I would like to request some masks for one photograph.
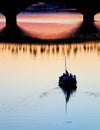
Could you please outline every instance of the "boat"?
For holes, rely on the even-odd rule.
[[[77,87],[77,82],[76,75],[72,75],[71,72],[70,74],[66,68],[66,58],[65,60],[65,73],[62,74],[59,78],[59,86],[64,89],[71,90],[75,90]]]
[[[62,73],[64,74],[59,77],[59,86],[64,89],[68,89],[72,90],[77,88],[77,84],[76,75],[73,75],[67,71],[64,73]]]

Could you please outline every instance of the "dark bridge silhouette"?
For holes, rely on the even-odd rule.
[[[99,12],[100,12],[100,0],[69,0],[69,5],[70,3],[71,7],[75,7],[82,15],[83,13],[83,22],[86,23],[93,23],[94,21],[94,15]]]
[[[38,2],[42,2],[40,1],[44,2],[51,1],[49,0],[7,0],[9,1],[5,0],[1,0],[0,5],[0,11],[6,18],[6,25],[7,27],[11,27],[11,28],[15,26],[16,26],[17,22],[16,18],[17,14],[21,12],[22,10],[31,5]],[[100,0],[58,0],[60,1],[54,0],[50,0],[57,3],[60,3],[66,5],[66,9],[67,7],[72,8],[76,8],[82,15],[83,13],[83,22],[86,23],[93,23],[94,19],[94,15],[100,11]]]

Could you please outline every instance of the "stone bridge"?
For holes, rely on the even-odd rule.
[[[6,18],[6,25],[7,27],[11,27],[11,28],[15,26],[16,26],[17,22],[17,21],[16,17],[18,13],[19,13],[26,8],[31,5],[35,3],[42,2],[50,2],[50,0],[2,0],[0,2],[0,11]],[[100,0],[58,0],[60,1],[55,0],[51,0],[53,2],[64,4],[66,8],[68,7],[72,8],[76,8],[82,15],[83,13],[83,22],[88,23],[93,23],[94,19],[94,15],[100,11]]]

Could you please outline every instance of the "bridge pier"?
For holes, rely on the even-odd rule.
[[[11,14],[7,14],[9,15],[6,15],[6,27],[12,29],[17,26],[17,22],[16,15],[12,14],[14,15]]]
[[[83,15],[83,22],[80,28],[79,33],[85,34],[96,33],[98,32],[94,24],[94,15],[96,14],[91,13],[93,14],[88,13],[88,10],[87,12],[86,10],[87,14],[86,13],[82,13]]]
[[[88,14],[88,12],[85,14],[83,14],[83,23],[89,24],[93,24],[94,22],[94,14]]]

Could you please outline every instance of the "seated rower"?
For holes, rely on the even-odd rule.
[[[65,73],[67,79],[68,78],[69,78],[70,75],[68,71],[66,69],[66,75]]]
[[[69,78],[70,75],[69,74],[67,70],[66,73],[63,74],[63,81],[64,81]]]

